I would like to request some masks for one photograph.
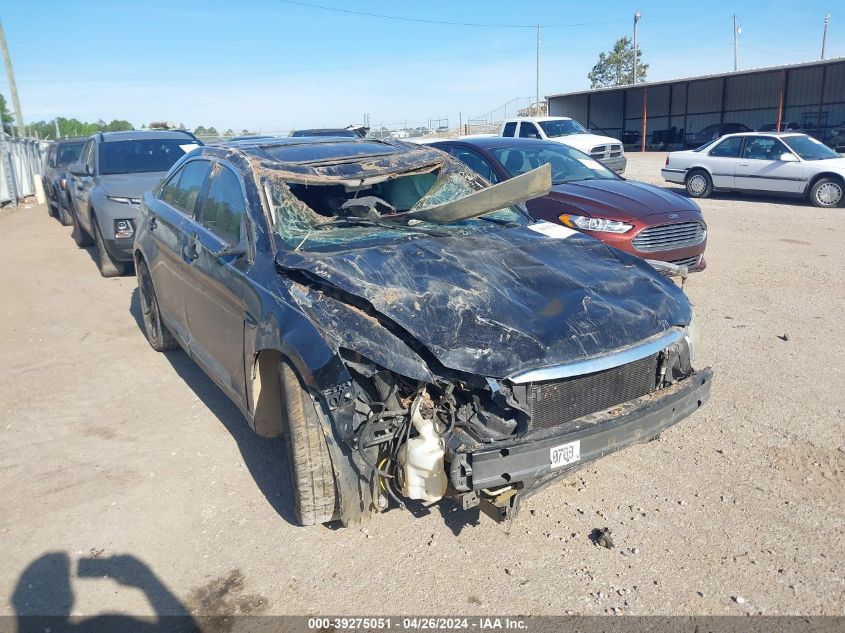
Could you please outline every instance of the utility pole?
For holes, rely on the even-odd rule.
[[[638,41],[637,37],[638,31],[638,23],[641,17],[641,13],[638,10],[634,15],[633,45],[633,73],[632,84],[636,84],[637,80],[638,60]]]
[[[9,87],[15,112],[18,134],[21,138],[25,136],[25,128],[12,65],[10,56],[6,41],[5,34],[2,25],[0,21],[0,47],[2,51],[8,79]]]
[[[734,54],[734,71],[738,71],[738,37],[742,31],[741,27],[742,26],[738,27],[736,21],[736,16],[734,13],[733,18],[733,32]]]
[[[821,60],[825,60],[825,53],[827,32],[830,21],[830,14],[827,14],[824,19],[824,25],[822,45],[821,52]]]
[[[536,105],[536,116],[540,116],[539,84],[540,72],[540,45],[541,29],[539,24],[537,25],[536,40],[536,74],[535,83]]]
[[[56,118],[54,118],[54,123],[56,136],[56,140],[60,140],[60,133],[59,126],[58,122]]]

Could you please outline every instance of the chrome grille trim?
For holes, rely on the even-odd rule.
[[[676,249],[701,244],[706,238],[706,228],[701,222],[683,222],[679,223],[649,227],[641,231],[632,241],[633,247],[642,252],[650,252]]]
[[[684,266],[689,269],[693,268],[699,264],[701,259],[701,255],[696,255],[696,256],[674,260],[670,260],[670,263],[680,266]]]
[[[654,354],[683,338],[684,334],[683,329],[675,327],[637,345],[601,356],[571,363],[526,371],[509,377],[509,380],[515,384],[520,384],[564,378],[581,375],[618,367]]]

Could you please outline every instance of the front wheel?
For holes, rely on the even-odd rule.
[[[101,228],[96,216],[93,221],[97,253],[97,261],[99,270],[102,276],[107,278],[120,276],[124,274],[126,266],[125,263],[115,259],[108,253],[104,241]]]
[[[81,225],[78,217],[74,209],[70,208],[71,222],[73,228],[71,236],[76,244],[79,248],[84,248],[92,245],[93,241],[90,235]]]
[[[136,268],[140,304],[146,337],[151,346],[155,351],[162,352],[178,348],[178,343],[162,320],[149,269],[144,261],[140,261]]]
[[[810,200],[814,206],[824,208],[833,208],[841,205],[845,196],[843,193],[843,182],[837,179],[825,177],[820,179],[813,184],[810,191]]]
[[[301,525],[305,526],[328,522],[338,517],[337,492],[331,460],[315,404],[310,395],[303,387],[297,375],[288,363],[283,361],[279,368],[282,404],[285,415],[285,437],[295,513]]]
[[[72,218],[67,206],[68,203],[62,201],[61,196],[57,205],[58,211],[58,218],[60,222],[64,226],[72,226]]]
[[[703,198],[707,197],[712,193],[713,185],[709,174],[703,170],[700,169],[691,171],[686,177],[685,182],[686,190],[689,196],[695,198]]]

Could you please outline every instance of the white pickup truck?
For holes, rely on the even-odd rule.
[[[504,121],[498,136],[508,137],[532,138],[560,142],[588,154],[618,174],[623,174],[627,163],[621,141],[615,138],[592,134],[572,118],[548,116],[549,117],[522,117]]]

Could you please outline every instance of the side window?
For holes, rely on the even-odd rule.
[[[181,169],[168,180],[162,188],[159,198],[176,209],[189,216],[194,216],[197,199],[211,167],[210,163],[205,160],[192,160],[184,165]]]
[[[57,147],[54,143],[50,148],[48,155],[47,162],[48,166],[52,167],[56,167],[56,161]]]
[[[530,122],[520,122],[519,137],[522,138],[533,138],[537,139],[541,138],[539,132],[534,124]]]
[[[502,136],[507,137],[514,137],[516,129],[516,122],[509,122],[505,124],[503,131]]]
[[[87,156],[85,161],[88,166],[90,175],[95,173],[95,164],[96,145],[93,141],[89,141],[90,145]]]
[[[709,152],[709,155],[715,157],[729,157],[734,158],[739,157],[743,139],[743,137],[732,137],[726,139],[720,143]]]
[[[198,222],[223,240],[231,244],[237,244],[241,238],[241,222],[246,211],[243,191],[239,178],[231,169],[220,166],[215,166],[215,173],[212,178],[207,194],[198,215]]]
[[[451,155],[458,159],[475,172],[493,184],[497,183],[499,179],[489,162],[482,156],[475,151],[459,147],[454,147],[450,149]]]
[[[84,147],[80,157],[79,162],[86,164],[90,164],[92,159],[90,157],[92,153],[93,144],[93,140],[89,140]]]
[[[771,137],[749,137],[743,149],[742,157],[747,159],[766,160],[778,160],[781,154],[787,151],[780,141]]]

